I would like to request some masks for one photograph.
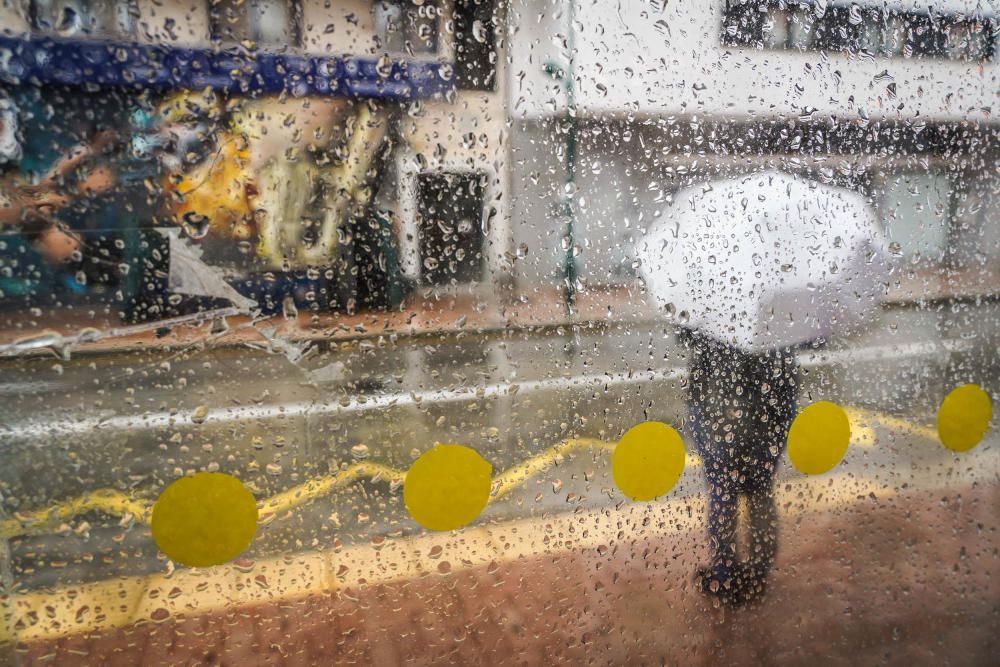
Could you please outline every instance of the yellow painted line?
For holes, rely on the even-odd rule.
[[[109,516],[134,518],[138,523],[149,524],[153,501],[133,498],[119,491],[111,489],[100,489],[35,511],[20,512],[9,518],[0,521],[0,539],[50,534],[58,531],[72,518],[91,511],[98,511]],[[298,508],[363,478],[397,481],[404,479],[406,471],[374,462],[363,461],[355,463],[331,475],[309,480],[260,501],[259,508],[262,523],[267,523],[276,516]],[[564,441],[504,471],[494,481],[490,503],[500,500],[535,476],[554,465],[562,457],[581,449],[613,450],[614,443],[592,438],[572,438]],[[695,454],[687,454],[686,466],[697,467],[701,463]]]
[[[499,500],[535,476],[552,466],[561,458],[575,451],[583,449],[599,449],[610,450],[614,449],[614,443],[592,438],[573,438],[564,441],[508,469],[502,473],[494,480],[491,501]]]
[[[138,522],[148,524],[153,502],[149,500],[133,498],[117,490],[99,489],[39,510],[18,513],[0,521],[0,539],[50,534],[59,530],[66,522],[79,515],[93,511],[116,517],[132,517]],[[405,471],[374,462],[361,461],[333,474],[307,481],[260,501],[260,511],[263,522],[304,505],[363,478],[382,478],[394,481],[405,479]],[[491,502],[502,499],[533,477],[554,465],[561,458],[581,449],[612,450],[615,443],[592,438],[570,438],[502,472],[494,481]],[[912,424],[898,417],[858,408],[846,408],[852,423],[853,444],[863,447],[873,447],[877,438],[872,424],[878,424],[937,442],[937,432],[930,427]],[[687,453],[686,467],[697,467],[701,463],[696,454]]]
[[[369,543],[262,559],[248,566],[230,564],[213,568],[174,571],[142,577],[130,577],[0,597],[0,639],[30,642],[172,618],[232,610],[250,605],[292,600],[345,587],[360,587],[436,574],[438,564],[446,560],[453,571],[557,553],[614,546],[626,529],[625,543],[658,538],[701,528],[705,509],[705,497],[698,495],[588,510],[492,524],[484,523],[449,533],[425,533],[385,541],[377,546]],[[833,476],[799,477],[777,487],[776,500],[784,517],[827,511],[873,496],[883,502],[898,494],[898,484],[846,474]],[[362,461],[329,477],[310,481],[261,502],[270,513],[285,512],[362,477],[400,478],[402,471]],[[507,494],[572,451],[589,448],[610,450],[612,444],[596,439],[567,440],[502,473],[496,480],[494,498]],[[969,465],[962,479],[942,476],[935,469],[913,470],[911,490],[938,488],[945,478],[950,485],[989,475],[990,466]],[[853,416],[871,423],[886,420],[886,415],[859,411]],[[90,494],[93,501],[110,502],[107,511],[118,509],[113,497]],[[927,433],[918,427],[904,429],[919,436]],[[131,508],[139,516],[143,507]]]
[[[139,622],[154,622],[206,614],[229,612],[254,605],[289,601],[344,588],[358,588],[437,575],[439,564],[447,562],[451,572],[571,552],[610,548],[702,530],[706,506],[704,495],[680,497],[674,496],[648,503],[633,503],[473,526],[449,533],[426,533],[386,540],[376,546],[370,542],[263,559],[248,565],[229,564],[212,568],[173,571],[140,577],[128,577],[0,597],[0,639],[33,642],[124,627]],[[776,503],[783,518],[834,510],[873,497],[884,503],[899,494],[898,484],[846,474],[800,477],[776,486]],[[946,478],[933,468],[913,472],[909,494],[990,478],[988,466],[971,464],[958,478]]]
[[[310,480],[260,501],[260,513],[262,522],[266,522],[275,515],[290,511],[324,496],[361,478],[384,479],[391,481],[400,480],[405,477],[405,471],[393,468],[379,463],[363,461],[353,464],[334,474]]]
[[[922,424],[915,424],[900,417],[866,409],[850,407],[845,409],[852,424],[852,431],[856,426],[860,429],[870,428],[872,424],[876,424],[935,442],[939,441],[936,429]]]
[[[869,425],[862,423],[858,423],[856,419],[850,417],[850,413],[848,413],[851,424],[851,445],[856,447],[869,448],[874,447],[877,441],[877,436],[875,428]]]
[[[121,492],[111,489],[98,489],[36,511],[17,512],[12,516],[0,521],[0,539],[9,539],[15,537],[50,534],[56,532],[68,521],[79,515],[96,510],[110,516],[123,517],[134,517],[138,522],[148,524],[153,502],[147,500],[133,498]]]
[[[153,503],[149,500],[135,499],[117,490],[100,489],[53,505],[40,510],[19,513],[0,522],[0,539],[53,533],[74,517],[93,511],[116,517],[132,517],[137,521],[148,525]],[[397,481],[405,478],[406,471],[375,462],[361,461],[333,474],[309,480],[260,501],[261,522],[266,523],[278,515],[293,510],[363,478]],[[504,471],[494,482],[494,491],[491,501],[499,500],[534,476],[555,464],[558,459],[580,449],[612,449],[614,444],[591,438],[575,438],[566,440]]]

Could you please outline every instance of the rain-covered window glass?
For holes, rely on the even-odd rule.
[[[243,42],[248,40],[263,45],[282,48],[298,46],[299,39],[298,34],[299,4],[298,0],[208,0],[212,36],[224,42]]]
[[[420,246],[422,262],[422,281],[427,284],[443,284],[477,281],[481,279],[484,255],[484,244],[482,218],[487,180],[484,175],[475,173],[464,174],[448,173],[436,175],[422,175],[418,183]]]
[[[134,20],[138,5],[132,0],[31,0],[26,3],[32,28],[42,34],[65,37],[107,37],[132,35],[135,27]]]
[[[455,38],[455,74],[456,86],[462,89],[491,91],[495,89],[497,68],[496,33],[496,14],[499,4],[493,0],[458,0],[453,6],[452,27]]]
[[[994,665],[1000,652],[1000,445],[994,409],[1000,396],[1000,70],[997,2],[968,0],[0,0],[0,665],[403,665],[716,665],[889,664]]]
[[[731,46],[750,46],[780,49],[792,48],[912,57],[921,56],[965,60],[985,60],[993,58],[996,38],[994,24],[990,17],[975,14],[951,13],[949,3],[939,10],[928,12],[925,7],[913,7],[914,11],[905,11],[897,7],[868,2],[812,2],[808,0],[730,0],[726,5],[723,21],[722,42]],[[963,3],[950,3],[959,6]]]
[[[382,45],[387,51],[395,53],[405,53],[411,56],[419,54],[436,54],[438,50],[439,13],[437,4],[430,2],[413,2],[409,0],[393,1],[384,0],[375,4],[377,29],[382,39]]]
[[[905,254],[913,259],[934,262],[942,262],[946,249],[951,223],[954,183],[947,173],[917,173],[894,174],[884,185],[883,197],[884,224],[894,248],[905,249]]]

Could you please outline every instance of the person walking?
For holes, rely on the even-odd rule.
[[[708,511],[711,558],[709,565],[698,571],[697,576],[703,591],[734,602],[744,602],[762,594],[777,552],[778,536],[778,518],[773,489],[781,452],[796,410],[798,369],[794,349],[788,347],[760,353],[749,353],[693,330],[685,330],[682,335],[690,354],[688,407],[690,430],[703,464],[709,492]],[[747,551],[741,556],[737,550],[737,533],[740,499],[744,502],[749,525]]]
[[[779,171],[767,170],[740,177],[717,180],[679,191],[662,224],[648,235],[637,251],[649,290],[680,323],[680,336],[689,356],[688,431],[702,459],[708,490],[708,524],[710,560],[696,575],[702,591],[732,603],[748,602],[763,593],[778,550],[778,513],[774,497],[774,480],[797,405],[798,385],[796,347],[856,332],[882,303],[886,286],[885,238],[872,207],[856,192]],[[740,501],[744,501],[749,525],[745,554],[738,549]]]

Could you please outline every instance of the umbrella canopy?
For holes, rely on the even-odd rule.
[[[851,332],[881,305],[887,273],[885,236],[872,208],[858,193],[777,171],[763,171],[746,176],[715,181],[682,190],[658,225],[638,244],[637,252],[648,288],[661,305],[692,329],[747,351],[759,352]]]

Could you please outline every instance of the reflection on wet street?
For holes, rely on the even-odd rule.
[[[836,400],[847,409],[853,430],[846,459],[826,476],[805,477],[782,459],[776,486],[781,522],[779,558],[767,598],[750,611],[715,608],[695,591],[693,573],[705,559],[705,485],[699,457],[690,442],[685,404],[687,354],[669,321],[415,337],[377,336],[318,347],[305,355],[227,347],[181,349],[170,355],[77,356],[68,362],[42,356],[5,368],[1,388],[9,417],[0,430],[4,461],[0,489],[20,505],[2,519],[9,575],[18,584],[3,609],[7,632],[25,646],[47,646],[68,632],[96,632],[112,646],[122,629],[146,618],[138,634],[178,633],[194,622],[218,642],[271,642],[275,632],[340,657],[394,662],[407,654],[406,642],[389,641],[400,618],[429,618],[399,632],[442,634],[422,660],[469,650],[467,642],[511,642],[526,656],[580,658],[616,632],[630,637],[608,654],[636,663],[689,646],[693,655],[751,663],[766,641],[794,652],[790,629],[798,641],[833,642],[824,627],[852,614],[859,644],[871,659],[917,657],[934,642],[957,642],[958,624],[997,629],[986,601],[996,597],[996,483],[1000,469],[995,432],[971,453],[954,454],[938,442],[934,418],[943,395],[960,383],[994,385],[999,374],[995,327],[996,303],[889,307],[865,336],[800,349],[800,401]],[[261,503],[261,526],[251,548],[234,564],[207,571],[176,569],[154,548],[144,514],[165,484],[191,470],[216,469],[240,476]],[[401,481],[409,464],[436,442],[468,444],[494,465],[489,506],[474,524],[456,533],[426,533],[403,509]],[[686,469],[674,490],[650,505],[626,501],[610,479],[610,450],[624,431],[645,419],[675,424],[687,441]],[[271,605],[249,639],[226,638],[222,629],[243,605]],[[920,635],[907,619],[908,609],[939,605],[940,633]],[[963,609],[947,590],[956,586],[984,586]],[[302,622],[306,608],[335,624],[336,632]],[[880,626],[858,624],[878,601]],[[952,584],[947,573],[957,568],[972,573]],[[205,648],[187,639],[179,657]],[[669,629],[653,620],[671,608]],[[988,654],[968,646],[972,662]],[[464,590],[459,608],[449,590]],[[892,652],[906,635],[906,653]]]

